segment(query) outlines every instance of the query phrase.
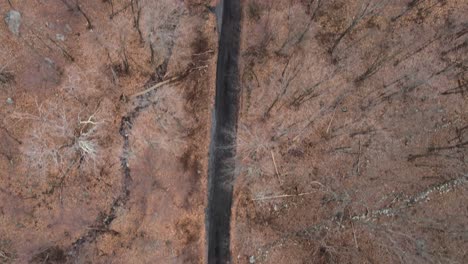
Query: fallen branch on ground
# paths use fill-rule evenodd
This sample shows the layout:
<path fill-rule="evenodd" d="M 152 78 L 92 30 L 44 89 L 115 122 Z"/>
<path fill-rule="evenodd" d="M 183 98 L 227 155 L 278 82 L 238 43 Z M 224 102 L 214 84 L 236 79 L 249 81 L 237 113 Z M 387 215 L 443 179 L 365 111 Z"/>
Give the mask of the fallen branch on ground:
<path fill-rule="evenodd" d="M 156 89 L 161 87 L 167 84 L 175 82 L 180 80 L 185 77 L 192 72 L 198 70 L 200 70 L 208 68 L 208 66 L 206 65 L 202 65 L 204 66 L 201 66 L 193 68 L 187 70 L 181 74 L 170 78 L 164 81 L 158 83 L 142 91 L 137 93 L 130 96 L 130 98 L 135 98 L 146 94 L 155 90 Z"/>
<path fill-rule="evenodd" d="M 276 176 L 277 176 L 280 183 L 281 183 L 279 170 L 278 170 L 274 155 L 273 151 L 271 151 L 271 154 L 275 170 L 276 174 Z"/>
<path fill-rule="evenodd" d="M 168 80 L 163 81 L 156 84 L 143 91 L 137 93 L 130 96 L 132 98 L 138 97 L 146 94 L 153 91 L 158 88 L 167 84 L 177 81 L 182 78 L 183 75 L 179 75 L 168 79 Z"/>
<path fill-rule="evenodd" d="M 280 198 L 295 197 L 303 196 L 314 193 L 315 192 L 308 192 L 306 193 L 302 193 L 291 195 L 286 194 L 280 195 L 270 196 L 255 198 L 251 200 L 255 201 L 263 200 L 276 199 Z"/>

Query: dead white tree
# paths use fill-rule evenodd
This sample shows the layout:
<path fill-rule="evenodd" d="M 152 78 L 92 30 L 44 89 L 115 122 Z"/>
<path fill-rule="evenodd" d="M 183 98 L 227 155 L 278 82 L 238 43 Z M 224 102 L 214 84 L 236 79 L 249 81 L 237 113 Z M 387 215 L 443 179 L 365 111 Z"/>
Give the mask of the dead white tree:
<path fill-rule="evenodd" d="M 106 122 L 103 120 L 98 120 L 99 107 L 91 114 L 86 115 L 86 118 L 82 118 L 82 112 L 75 114 L 71 113 L 71 109 L 67 108 L 64 103 L 50 102 L 51 101 L 40 104 L 36 102 L 37 112 L 33 114 L 29 113 L 13 112 L 12 119 L 20 121 L 28 121 L 31 127 L 23 144 L 22 151 L 32 171 L 37 173 L 41 176 L 48 175 L 57 175 L 61 174 L 65 171 L 73 164 L 79 163 L 82 168 L 94 168 L 98 160 L 100 153 L 101 126 Z"/>

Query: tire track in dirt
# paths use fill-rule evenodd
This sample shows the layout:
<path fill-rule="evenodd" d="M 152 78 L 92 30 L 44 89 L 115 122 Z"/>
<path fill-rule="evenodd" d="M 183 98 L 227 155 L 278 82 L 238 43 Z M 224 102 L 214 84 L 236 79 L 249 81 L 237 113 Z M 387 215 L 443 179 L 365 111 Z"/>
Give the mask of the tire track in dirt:
<path fill-rule="evenodd" d="M 241 13 L 239 0 L 222 0 L 223 7 L 221 33 L 219 41 L 216 80 L 216 89 L 215 104 L 213 113 L 208 176 L 208 205 L 206 213 L 207 247 L 207 263 L 230 263 L 231 258 L 230 249 L 230 223 L 234 175 L 234 161 L 236 154 L 236 138 L 240 89 L 239 80 L 238 60 L 240 45 L 240 19 Z"/>

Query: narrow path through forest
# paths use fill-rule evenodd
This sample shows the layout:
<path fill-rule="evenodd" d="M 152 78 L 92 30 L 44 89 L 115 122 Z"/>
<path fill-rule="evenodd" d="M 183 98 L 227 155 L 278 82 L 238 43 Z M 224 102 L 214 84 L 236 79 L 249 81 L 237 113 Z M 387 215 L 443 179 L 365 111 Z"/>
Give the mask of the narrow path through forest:
<path fill-rule="evenodd" d="M 240 88 L 239 83 L 238 64 L 240 33 L 240 19 L 241 13 L 239 0 L 224 0 L 222 4 L 222 18 L 217 17 L 222 23 L 219 44 L 216 79 L 216 93 L 212 124 L 208 178 L 208 206 L 206 214 L 207 246 L 207 263 L 229 263 L 231 258 L 230 253 L 230 225 L 234 172 L 234 161 L 236 153 L 236 138 Z"/>

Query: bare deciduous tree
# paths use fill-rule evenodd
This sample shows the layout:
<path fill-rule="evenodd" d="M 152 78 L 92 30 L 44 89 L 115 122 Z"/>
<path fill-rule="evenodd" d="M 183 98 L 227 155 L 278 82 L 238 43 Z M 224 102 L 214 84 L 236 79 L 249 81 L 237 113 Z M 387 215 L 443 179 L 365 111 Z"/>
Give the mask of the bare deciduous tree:
<path fill-rule="evenodd" d="M 302 42 L 310 28 L 316 17 L 318 11 L 322 5 L 322 0 L 310 0 L 308 4 L 309 9 L 305 11 L 309 17 L 307 22 L 304 27 L 297 31 L 294 29 L 298 26 L 289 21 L 292 14 L 288 15 L 288 36 L 277 53 L 284 54 L 288 47 L 293 47 Z M 310 8 L 312 7 L 312 3 L 316 3 L 313 12 L 310 13 Z M 296 31 L 298 33 L 293 34 Z"/>
<path fill-rule="evenodd" d="M 335 50 L 347 34 L 348 34 L 363 20 L 368 16 L 377 14 L 381 8 L 382 9 L 387 3 L 387 2 L 382 0 L 378 0 L 376 4 L 371 5 L 372 0 L 367 0 L 369 1 L 365 4 L 364 4 L 360 11 L 354 16 L 351 22 L 341 34 L 337 37 L 333 43 L 332 47 L 330 48 L 329 52 L 333 55 Z"/>
<path fill-rule="evenodd" d="M 57 175 L 62 173 L 73 164 L 78 163 L 88 169 L 92 169 L 99 162 L 100 148 L 100 140 L 104 131 L 102 127 L 105 123 L 105 120 L 98 120 L 99 111 L 99 107 L 85 118 L 82 118 L 82 113 L 79 113 L 74 116 L 63 104 L 49 101 L 41 104 L 36 103 L 37 109 L 37 114 L 14 112 L 11 118 L 21 121 L 29 121 L 32 129 L 27 133 L 27 137 L 24 141 L 22 145 L 23 152 L 33 172 L 43 175 Z"/>
<path fill-rule="evenodd" d="M 265 112 L 263 117 L 268 117 L 271 111 L 280 100 L 287 92 L 291 84 L 296 78 L 302 70 L 302 61 L 298 57 L 291 55 L 287 60 L 281 73 L 281 75 L 278 81 L 279 83 L 279 92 L 277 92 L 276 96 Z"/>

